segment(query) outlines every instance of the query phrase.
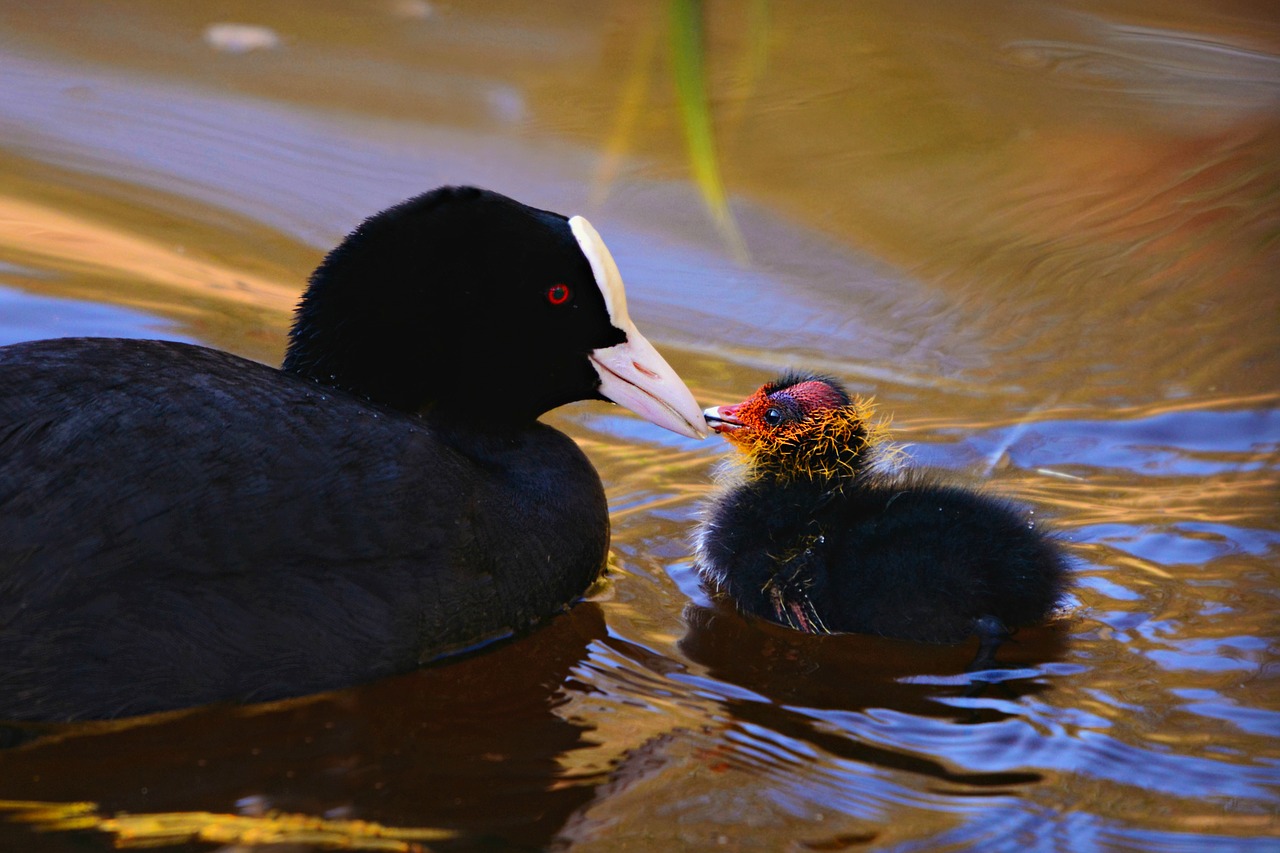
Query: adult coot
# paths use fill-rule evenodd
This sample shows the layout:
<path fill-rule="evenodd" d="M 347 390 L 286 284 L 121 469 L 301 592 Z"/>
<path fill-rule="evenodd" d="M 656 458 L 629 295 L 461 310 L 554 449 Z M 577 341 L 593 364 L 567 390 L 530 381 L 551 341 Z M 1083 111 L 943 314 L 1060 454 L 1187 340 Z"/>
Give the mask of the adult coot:
<path fill-rule="evenodd" d="M 155 341 L 62 338 L 0 348 L 0 718 L 38 720 L 115 717 L 227 700 L 255 702 L 358 683 L 526 629 L 571 604 L 597 576 L 606 558 L 609 535 L 606 501 L 597 473 L 573 441 L 536 418 L 568 401 L 607 398 L 686 436 L 705 434 L 701 412 L 683 383 L 628 318 L 622 281 L 608 250 L 587 220 L 539 210 L 487 190 L 446 186 L 368 218 L 322 261 L 300 302 L 282 371 L 199 346 Z"/>
<path fill-rule="evenodd" d="M 714 500 L 698 533 L 697 564 L 711 590 L 732 600 L 744 612 L 811 633 L 860 632 L 927 642 L 955 642 L 977 633 L 981 639 L 978 664 L 988 664 L 1009 630 L 1044 621 L 1058 605 L 1066 585 L 1067 564 L 1057 544 L 1032 524 L 1026 512 L 1001 499 L 942 482 L 923 472 L 892 473 L 871 463 L 883 429 L 873 422 L 870 402 L 850 396 L 838 382 L 818 375 L 792 374 L 765 385 L 740 404 L 705 409 L 705 420 L 744 454 L 746 464 Z"/>

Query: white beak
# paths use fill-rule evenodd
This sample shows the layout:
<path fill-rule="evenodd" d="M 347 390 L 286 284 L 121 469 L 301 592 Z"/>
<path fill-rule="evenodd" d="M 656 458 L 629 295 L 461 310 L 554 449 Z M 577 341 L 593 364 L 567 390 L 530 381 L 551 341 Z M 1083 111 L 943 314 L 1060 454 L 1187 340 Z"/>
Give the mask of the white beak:
<path fill-rule="evenodd" d="M 681 379 L 652 345 L 638 330 L 629 318 L 621 276 L 609 251 L 596 231 L 584 217 L 576 216 L 570 220 L 571 228 L 589 262 L 609 313 L 611 324 L 626 335 L 624 343 L 590 352 L 590 359 L 600 378 L 599 392 L 608 399 L 629 409 L 652 423 L 693 438 L 703 438 L 708 433 L 702 411 Z"/>
<path fill-rule="evenodd" d="M 703 438 L 707 433 L 704 417 L 692 395 L 679 377 L 643 335 L 633 326 L 627 332 L 628 340 L 621 344 L 592 352 L 590 358 L 601 379 L 599 391 L 602 395 L 657 425 L 693 438 Z"/>

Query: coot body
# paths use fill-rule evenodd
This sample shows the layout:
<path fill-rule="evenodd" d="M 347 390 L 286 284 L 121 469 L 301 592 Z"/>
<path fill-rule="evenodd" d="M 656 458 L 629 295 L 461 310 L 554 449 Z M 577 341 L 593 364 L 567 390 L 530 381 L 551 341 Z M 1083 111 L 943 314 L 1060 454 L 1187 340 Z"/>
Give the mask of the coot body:
<path fill-rule="evenodd" d="M 895 472 L 872 463 L 881 435 L 866 401 L 854 399 L 833 379 L 806 374 L 781 377 L 739 405 L 706 409 L 706 420 L 744 453 L 746 465 L 714 499 L 698 536 L 698 569 L 713 591 L 731 600 L 742 611 L 804 631 L 870 633 L 925 642 L 957 642 L 977 632 L 989 654 L 1012 629 L 1045 621 L 1058 605 L 1066 585 L 1067 564 L 1057 543 L 1035 526 L 1029 513 L 1006 500 L 947 483 L 923 471 Z"/>
<path fill-rule="evenodd" d="M 0 347 L 0 718 L 38 720 L 117 717 L 221 701 L 263 701 L 358 683 L 526 629 L 576 601 L 600 571 L 609 545 L 607 508 L 599 476 L 571 438 L 536 421 L 545 410 L 576 399 L 611 398 L 668 427 L 694 436 L 698 409 L 680 380 L 629 321 L 617 268 L 591 226 L 474 188 L 441 188 L 369 219 L 330 255 L 315 274 L 301 304 L 283 371 L 202 347 L 159 341 L 63 339 Z"/>

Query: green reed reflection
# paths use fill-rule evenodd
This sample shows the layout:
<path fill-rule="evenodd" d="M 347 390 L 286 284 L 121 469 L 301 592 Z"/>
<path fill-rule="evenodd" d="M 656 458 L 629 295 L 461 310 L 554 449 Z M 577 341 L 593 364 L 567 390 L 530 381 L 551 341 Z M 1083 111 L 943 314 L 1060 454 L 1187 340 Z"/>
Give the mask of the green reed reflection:
<path fill-rule="evenodd" d="M 695 183 L 723 236 L 736 258 L 742 262 L 747 258 L 746 247 L 730 208 L 721 175 L 709 102 L 705 58 L 704 8 L 701 0 L 672 0 L 670 7 L 670 34 L 673 71 L 681 117 Z"/>

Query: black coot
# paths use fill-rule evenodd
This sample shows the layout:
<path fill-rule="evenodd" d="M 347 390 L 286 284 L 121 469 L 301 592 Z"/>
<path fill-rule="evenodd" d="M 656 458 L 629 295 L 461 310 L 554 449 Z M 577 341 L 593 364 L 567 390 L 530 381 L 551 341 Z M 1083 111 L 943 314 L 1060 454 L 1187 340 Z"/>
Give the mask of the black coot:
<path fill-rule="evenodd" d="M 764 386 L 743 403 L 705 410 L 706 421 L 744 454 L 746 464 L 714 500 L 698 533 L 698 568 L 709 587 L 749 613 L 810 633 L 858 632 L 929 642 L 956 642 L 976 633 L 982 638 L 978 662 L 987 664 L 1009 630 L 1045 621 L 1058 606 L 1067 584 L 1067 563 L 1057 544 L 1033 525 L 1027 512 L 1001 499 L 940 482 L 924 472 L 890 473 L 871 463 L 881 436 L 868 402 L 852 397 L 830 377 L 792 374 Z"/>
<path fill-rule="evenodd" d="M 364 221 L 316 270 L 299 307 L 282 371 L 202 347 L 155 341 L 61 338 L 0 348 L 0 718 L 38 720 L 115 717 L 227 700 L 266 700 L 350 685 L 523 630 L 571 604 L 597 576 L 606 557 L 609 535 L 605 497 L 596 471 L 570 438 L 536 421 L 543 412 L 570 401 L 607 398 L 689 437 L 706 432 L 700 411 L 683 383 L 628 319 L 622 282 L 610 254 L 591 225 L 475 188 L 440 188 Z"/>

